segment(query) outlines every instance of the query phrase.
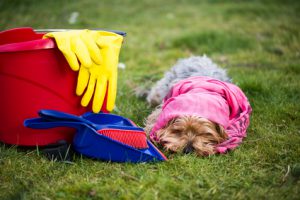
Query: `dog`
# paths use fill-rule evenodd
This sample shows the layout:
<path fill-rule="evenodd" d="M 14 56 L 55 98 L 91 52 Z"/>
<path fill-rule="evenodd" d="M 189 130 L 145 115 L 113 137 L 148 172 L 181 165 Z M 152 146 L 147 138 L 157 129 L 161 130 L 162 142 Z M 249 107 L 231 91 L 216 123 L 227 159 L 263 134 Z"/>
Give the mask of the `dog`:
<path fill-rule="evenodd" d="M 232 83 L 232 79 L 228 76 L 226 71 L 213 62 L 211 59 L 205 56 L 193 56 L 189 58 L 179 60 L 169 71 L 165 73 L 164 77 L 157 82 L 148 93 L 147 98 L 147 102 L 152 106 L 157 106 L 154 110 L 147 118 L 145 122 L 145 132 L 150 136 L 151 140 L 162 145 L 167 150 L 173 152 L 194 153 L 198 156 L 206 156 L 218 153 L 224 153 L 238 146 L 246 135 L 246 130 L 249 125 L 249 120 L 252 110 L 247 98 L 241 90 L 241 89 Z"/>

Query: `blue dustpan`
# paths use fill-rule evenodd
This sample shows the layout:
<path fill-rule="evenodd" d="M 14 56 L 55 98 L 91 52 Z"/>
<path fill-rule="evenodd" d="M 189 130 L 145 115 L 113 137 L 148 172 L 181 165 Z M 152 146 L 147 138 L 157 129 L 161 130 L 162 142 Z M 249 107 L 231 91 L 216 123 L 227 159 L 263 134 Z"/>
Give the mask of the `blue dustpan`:
<path fill-rule="evenodd" d="M 40 111 L 41 118 L 28 119 L 24 121 L 24 126 L 39 129 L 45 129 L 57 127 L 72 127 L 77 129 L 77 132 L 74 137 L 73 144 L 75 151 L 89 157 L 114 162 L 134 162 L 132 163 L 146 162 L 163 161 L 168 159 L 147 139 L 148 148 L 142 149 L 137 149 L 100 134 L 97 131 L 97 126 L 101 125 L 121 127 L 130 130 L 141 129 L 137 127 L 129 120 L 120 116 L 116 115 L 100 113 L 101 114 L 87 113 L 81 116 L 82 120 L 75 119 L 69 119 L 68 116 L 64 120 L 60 112 L 52 112 L 47 111 Z M 85 120 L 91 121 L 87 124 Z"/>

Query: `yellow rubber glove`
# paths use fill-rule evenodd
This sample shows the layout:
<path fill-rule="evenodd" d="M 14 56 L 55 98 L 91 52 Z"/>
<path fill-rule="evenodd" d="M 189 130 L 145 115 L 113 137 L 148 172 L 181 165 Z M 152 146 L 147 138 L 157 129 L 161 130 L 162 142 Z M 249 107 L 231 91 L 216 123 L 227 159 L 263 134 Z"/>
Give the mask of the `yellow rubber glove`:
<path fill-rule="evenodd" d="M 56 32 L 51 32 L 44 35 L 44 38 L 54 38 L 59 49 L 63 54 L 68 62 L 70 66 L 74 71 L 78 71 L 81 64 L 87 67 L 92 66 L 92 59 L 96 63 L 101 65 L 101 57 L 99 48 L 96 43 L 93 39 L 89 30 L 72 30 L 74 31 Z"/>
<path fill-rule="evenodd" d="M 81 103 L 82 106 L 87 106 L 94 94 L 92 109 L 95 113 L 100 111 L 106 94 L 107 92 L 107 99 L 106 110 L 111 111 L 114 107 L 116 98 L 117 86 L 117 69 L 119 54 L 123 39 L 123 37 L 115 33 L 103 31 L 94 31 L 85 30 L 81 31 L 73 31 L 49 33 L 45 36 L 55 38 L 58 47 L 66 58 L 71 68 L 75 71 L 79 69 L 78 79 L 77 83 L 76 94 L 80 96 L 84 93 Z M 80 65 L 78 62 L 79 59 Z"/>

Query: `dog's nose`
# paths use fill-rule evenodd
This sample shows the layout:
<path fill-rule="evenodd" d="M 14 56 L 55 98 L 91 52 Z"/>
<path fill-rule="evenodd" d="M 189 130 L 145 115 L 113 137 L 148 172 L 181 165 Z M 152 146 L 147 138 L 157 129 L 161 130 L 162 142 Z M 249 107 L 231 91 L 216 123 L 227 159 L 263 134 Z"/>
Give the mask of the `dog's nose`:
<path fill-rule="evenodd" d="M 183 153 L 188 154 L 193 152 L 194 151 L 194 147 L 192 145 L 188 145 L 183 149 Z"/>

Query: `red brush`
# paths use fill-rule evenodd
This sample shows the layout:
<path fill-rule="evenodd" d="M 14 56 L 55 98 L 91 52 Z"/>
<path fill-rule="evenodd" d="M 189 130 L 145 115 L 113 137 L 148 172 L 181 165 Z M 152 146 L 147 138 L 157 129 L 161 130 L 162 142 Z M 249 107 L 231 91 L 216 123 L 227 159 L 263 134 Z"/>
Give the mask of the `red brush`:
<path fill-rule="evenodd" d="M 144 149 L 148 148 L 146 135 L 144 131 L 130 130 L 112 129 L 103 129 L 96 131 L 100 134 L 105 136 L 122 143 L 133 147 L 139 149 Z"/>

